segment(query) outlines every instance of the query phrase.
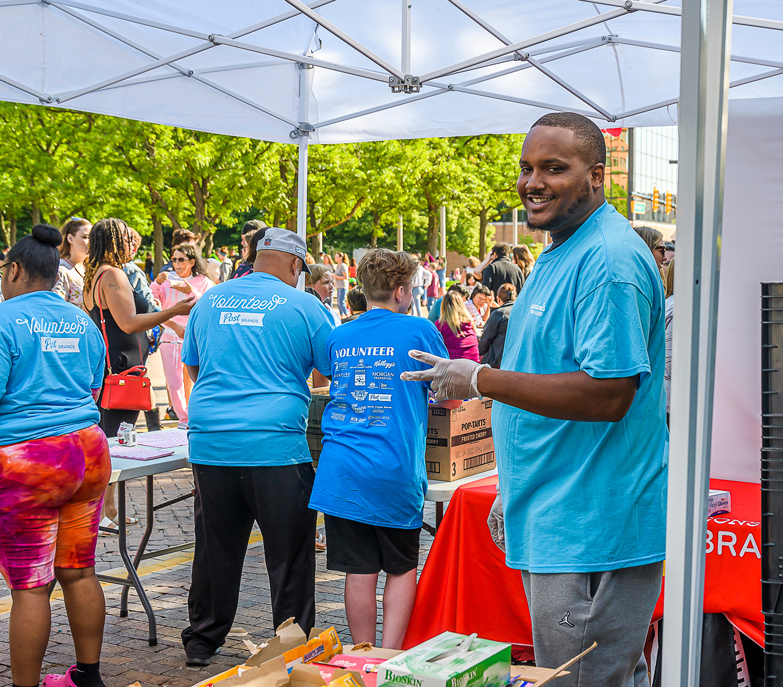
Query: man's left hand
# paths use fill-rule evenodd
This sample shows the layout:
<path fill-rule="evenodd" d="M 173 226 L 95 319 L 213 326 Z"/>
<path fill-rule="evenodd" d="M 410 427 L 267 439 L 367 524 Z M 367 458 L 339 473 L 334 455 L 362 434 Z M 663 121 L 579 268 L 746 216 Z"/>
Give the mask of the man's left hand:
<path fill-rule="evenodd" d="M 466 399 L 480 396 L 477 386 L 478 375 L 482 368 L 489 367 L 466 359 L 448 360 L 419 350 L 410 350 L 409 355 L 414 359 L 432 366 L 429 370 L 405 372 L 401 374 L 401 379 L 405 381 L 429 381 L 437 400 Z"/>

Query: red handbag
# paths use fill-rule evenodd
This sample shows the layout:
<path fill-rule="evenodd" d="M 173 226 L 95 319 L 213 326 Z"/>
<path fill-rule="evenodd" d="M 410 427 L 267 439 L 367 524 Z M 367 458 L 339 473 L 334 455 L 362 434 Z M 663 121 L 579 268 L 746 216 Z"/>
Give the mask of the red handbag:
<path fill-rule="evenodd" d="M 101 401 L 101 407 L 108 410 L 120 410 L 151 411 L 154 405 L 151 380 L 147 376 L 147 368 L 142 365 L 135 366 L 123 372 L 115 374 L 112 373 L 109 353 L 109 346 L 100 298 L 99 284 L 96 284 L 97 300 L 100 314 L 103 336 L 106 347 L 107 366 L 109 373 L 104 380 Z M 141 345 L 139 344 L 140 359 L 144 360 L 141 353 Z M 97 282 L 103 277 L 102 273 Z"/>

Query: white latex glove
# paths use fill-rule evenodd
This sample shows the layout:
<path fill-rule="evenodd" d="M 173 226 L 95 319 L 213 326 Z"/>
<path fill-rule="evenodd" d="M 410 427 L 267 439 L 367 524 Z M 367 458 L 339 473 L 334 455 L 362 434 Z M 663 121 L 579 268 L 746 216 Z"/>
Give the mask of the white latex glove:
<path fill-rule="evenodd" d="M 505 532 L 502 499 L 500 493 L 498 492 L 490 511 L 487 522 L 492 539 L 501 551 L 505 552 Z"/>
<path fill-rule="evenodd" d="M 454 399 L 462 400 L 480 396 L 477 387 L 477 378 L 481 369 L 490 366 L 480 364 L 467 359 L 450 360 L 417 350 L 410 350 L 409 355 L 416 360 L 432 366 L 429 370 L 405 372 L 401 373 L 401 379 L 405 381 L 429 381 L 438 401 Z"/>

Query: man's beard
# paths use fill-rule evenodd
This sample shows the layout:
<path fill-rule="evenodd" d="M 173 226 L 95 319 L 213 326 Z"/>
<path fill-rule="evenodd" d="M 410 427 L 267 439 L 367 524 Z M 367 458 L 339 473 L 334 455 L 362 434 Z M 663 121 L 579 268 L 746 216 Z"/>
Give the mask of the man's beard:
<path fill-rule="evenodd" d="M 539 224 L 534 224 L 534 220 L 529 214 L 528 219 L 528 226 L 533 229 L 552 233 L 556 233 L 569 223 L 574 215 L 583 207 L 587 206 L 589 202 L 591 185 L 589 180 L 585 180 L 585 184 L 580 194 L 564 212 L 554 217 L 550 221 Z"/>

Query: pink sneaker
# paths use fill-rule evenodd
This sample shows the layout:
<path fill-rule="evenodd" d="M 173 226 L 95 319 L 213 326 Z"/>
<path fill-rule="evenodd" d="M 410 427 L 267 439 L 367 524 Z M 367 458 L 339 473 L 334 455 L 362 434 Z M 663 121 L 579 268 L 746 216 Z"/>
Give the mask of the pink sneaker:
<path fill-rule="evenodd" d="M 64 675 L 60 674 L 52 674 L 44 677 L 42 687 L 76 687 L 76 686 L 71 677 L 72 672 L 76 670 L 76 666 L 74 665 L 69 668 Z"/>

